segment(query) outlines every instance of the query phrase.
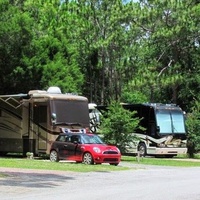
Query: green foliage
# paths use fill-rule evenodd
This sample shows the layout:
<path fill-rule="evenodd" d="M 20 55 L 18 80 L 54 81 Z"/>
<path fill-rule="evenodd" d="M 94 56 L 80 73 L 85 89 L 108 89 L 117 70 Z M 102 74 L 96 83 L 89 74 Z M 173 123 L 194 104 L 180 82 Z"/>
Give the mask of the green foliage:
<path fill-rule="evenodd" d="M 145 1 L 101 0 L 62 1 L 58 0 L 47 1 L 43 0 L 26 0 L 22 1 L 0 0 L 0 76 L 1 82 L 0 93 L 26 92 L 31 89 L 44 89 L 52 85 L 57 85 L 61 87 L 62 91 L 82 93 L 92 102 L 99 104 L 106 104 L 111 99 L 127 102 L 158 102 L 175 103 L 190 109 L 193 98 L 197 98 L 200 82 L 199 74 L 200 50 L 199 30 L 200 4 L 193 1 L 181 1 L 157 0 Z"/>
<path fill-rule="evenodd" d="M 73 43 L 69 45 L 70 36 L 74 36 L 63 28 L 63 17 L 64 13 L 60 6 L 60 0 L 54 0 L 50 2 L 37 0 L 33 1 L 27 0 L 19 4 L 12 1 L 0 1 L 0 8 L 2 13 L 1 17 L 0 40 L 0 71 L 2 83 L 0 87 L 0 94 L 24 93 L 27 92 L 31 89 L 44 89 L 54 85 L 59 86 L 63 92 L 71 92 L 82 93 L 81 88 L 84 82 L 83 77 L 84 77 L 80 70 L 81 68 L 77 60 L 77 49 L 74 48 Z"/>
<path fill-rule="evenodd" d="M 190 112 L 187 116 L 186 124 L 188 131 L 188 142 L 187 140 L 188 148 L 188 153 L 190 157 L 194 157 L 194 154 L 200 151 L 200 105 L 199 101 L 196 101 L 194 104 L 193 108 L 191 110 L 191 114 Z"/>
<path fill-rule="evenodd" d="M 25 67 L 23 64 L 22 58 L 27 56 L 30 52 L 31 48 L 31 43 L 33 36 L 31 28 L 34 21 L 29 17 L 28 13 L 20 11 L 19 7 L 13 5 L 7 1 L 0 1 L 0 10 L 1 14 L 0 19 L 0 77 L 1 81 L 0 92 L 2 94 L 6 94 L 14 92 L 19 92 L 19 88 L 23 91 L 25 85 L 28 85 L 26 81 L 23 81 L 23 79 L 27 74 L 23 72 L 25 71 Z M 34 77 L 29 77 L 30 79 Z"/>
<path fill-rule="evenodd" d="M 130 31 L 135 31 L 135 23 L 140 31 L 140 35 L 138 38 L 140 45 L 135 53 L 135 68 L 132 80 L 130 78 L 128 83 L 132 85 L 133 90 L 143 91 L 149 99 L 148 101 L 161 102 L 166 101 L 181 104 L 191 102 L 181 98 L 179 96 L 188 92 L 181 92 L 186 88 L 184 86 L 189 77 L 194 80 L 196 79 L 188 72 L 193 68 L 193 72 L 200 67 L 197 67 L 198 63 L 195 55 L 197 55 L 199 51 L 199 39 L 197 43 L 195 34 L 199 31 L 197 29 L 199 23 L 198 18 L 199 13 L 195 11 L 199 9 L 199 4 L 195 4 L 188 1 L 170 1 L 166 0 L 162 1 L 152 0 L 154 1 L 140 1 L 135 7 L 134 11 L 135 15 L 132 15 L 134 23 L 130 28 Z M 134 44 L 131 49 L 137 47 Z"/>
<path fill-rule="evenodd" d="M 145 94 L 139 91 L 132 91 L 127 88 L 125 89 L 124 89 L 122 93 L 121 100 L 123 102 L 130 103 L 134 104 L 132 103 L 141 103 L 148 102 L 148 99 Z"/>
<path fill-rule="evenodd" d="M 150 102 L 175 103 L 192 112 L 188 117 L 187 124 L 189 132 L 189 142 L 193 148 L 192 153 L 200 150 L 198 133 L 199 128 L 198 103 L 193 107 L 193 101 L 199 99 L 200 79 L 199 73 L 200 69 L 200 37 L 199 33 L 200 17 L 200 4 L 192 0 L 186 1 L 177 0 L 173 1 L 165 0 L 161 1 L 157 0 L 145 1 L 147 0 L 133 1 L 111 0 L 78 0 L 66 1 L 54 0 L 50 1 L 44 0 L 26 0 L 22 1 L 0 0 L 0 78 L 1 82 L 0 89 L 0 94 L 23 93 L 27 92 L 31 89 L 45 89 L 52 85 L 57 85 L 65 92 L 73 92 L 80 93 L 88 97 L 89 101 L 104 105 L 112 99 L 125 102 L 134 103 Z M 127 118 L 120 114 L 110 119 L 118 121 L 117 125 L 112 122 L 106 122 L 114 130 L 118 129 L 120 136 L 129 131 Z M 119 138 L 116 143 L 121 143 Z M 120 120 L 124 122 L 122 127 Z"/>
<path fill-rule="evenodd" d="M 104 137 L 104 141 L 107 143 L 110 143 L 115 145 L 118 146 L 122 153 L 126 151 L 126 146 L 128 146 L 130 142 L 131 142 L 137 138 L 132 134 L 136 128 L 139 128 L 139 123 L 140 119 L 136 117 L 134 117 L 135 113 L 136 112 L 131 112 L 123 108 L 122 105 L 115 101 L 113 101 L 108 107 L 108 111 L 105 111 L 101 120 L 100 130 Z"/>

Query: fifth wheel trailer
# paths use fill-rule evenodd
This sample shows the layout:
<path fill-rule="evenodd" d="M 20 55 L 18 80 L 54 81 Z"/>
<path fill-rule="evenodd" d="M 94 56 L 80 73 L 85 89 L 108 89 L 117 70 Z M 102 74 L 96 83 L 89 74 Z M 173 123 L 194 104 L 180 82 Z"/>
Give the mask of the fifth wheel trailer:
<path fill-rule="evenodd" d="M 27 94 L 5 95 L 0 95 L 0 154 L 13 153 L 23 153 L 25 156 L 27 152 L 31 152 L 35 155 L 45 154 L 49 154 L 50 147 L 52 143 L 61 132 L 67 132 L 86 133 L 89 129 L 90 124 L 89 122 L 88 99 L 85 97 L 72 94 L 63 94 L 58 87 L 50 87 L 47 91 L 43 90 L 32 90 Z"/>

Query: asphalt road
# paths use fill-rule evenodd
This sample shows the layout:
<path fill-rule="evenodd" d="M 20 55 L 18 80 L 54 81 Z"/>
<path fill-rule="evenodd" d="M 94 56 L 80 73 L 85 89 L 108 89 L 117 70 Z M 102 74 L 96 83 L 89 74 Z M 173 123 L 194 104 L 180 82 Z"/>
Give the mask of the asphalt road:
<path fill-rule="evenodd" d="M 116 200 L 182 200 L 200 200 L 200 167 L 185 168 L 171 167 L 148 166 L 144 165 L 131 165 L 123 162 L 119 165 L 128 165 L 132 168 L 126 171 L 104 172 L 77 173 L 71 172 L 52 171 L 34 170 L 25 170 L 6 168 L 0 168 L 0 172 L 8 176 L 5 177 L 0 177 L 0 199 L 3 200 L 49 200 L 63 199 L 70 200 Z"/>

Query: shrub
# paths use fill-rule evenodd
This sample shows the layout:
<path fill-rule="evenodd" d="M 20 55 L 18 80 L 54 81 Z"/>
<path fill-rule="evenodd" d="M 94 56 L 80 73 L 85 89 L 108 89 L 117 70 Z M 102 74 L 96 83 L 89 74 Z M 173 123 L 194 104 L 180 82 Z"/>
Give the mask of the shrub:
<path fill-rule="evenodd" d="M 191 113 L 187 114 L 186 125 L 188 133 L 187 140 L 187 144 L 189 157 L 194 157 L 194 154 L 198 152 L 200 149 L 200 103 L 196 101 L 193 108 L 191 109 Z"/>
<path fill-rule="evenodd" d="M 107 143 L 113 144 L 117 146 L 119 146 L 118 147 L 122 153 L 126 152 L 126 146 L 128 146 L 130 142 L 132 142 L 137 139 L 133 134 L 134 130 L 139 128 L 139 125 L 140 119 L 136 117 L 134 117 L 135 113 L 136 112 L 125 110 L 120 103 L 116 102 L 112 102 L 108 107 L 108 110 L 103 112 L 103 115 L 101 119 L 101 123 L 100 127 L 101 133 L 104 137 L 104 141 Z"/>

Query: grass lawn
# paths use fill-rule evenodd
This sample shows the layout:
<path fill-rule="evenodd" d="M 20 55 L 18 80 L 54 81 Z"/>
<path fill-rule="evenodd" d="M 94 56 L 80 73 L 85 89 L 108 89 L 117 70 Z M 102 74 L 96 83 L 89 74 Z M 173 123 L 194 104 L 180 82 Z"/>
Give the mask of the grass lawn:
<path fill-rule="evenodd" d="M 130 156 L 123 156 L 122 158 L 122 162 L 123 161 L 134 163 L 137 163 L 147 165 L 152 165 L 169 166 L 186 167 L 200 167 L 200 159 L 192 159 L 180 156 L 172 158 L 163 158 L 147 157 L 141 158 L 138 160 L 137 161 L 136 157 Z"/>
<path fill-rule="evenodd" d="M 62 161 L 57 163 L 51 162 L 47 159 L 29 159 L 25 158 L 7 157 L 9 158 L 4 157 L 0 157 L 0 167 L 16 168 L 29 169 L 55 170 L 67 171 L 82 172 L 103 171 L 112 171 L 127 170 L 131 168 L 124 166 L 121 165 L 117 166 L 113 166 L 108 164 L 96 165 L 87 165 L 79 163 L 79 164 L 72 162 L 64 162 Z M 170 166 L 185 167 L 200 167 L 200 159 L 189 159 L 185 157 L 175 157 L 174 159 L 170 159 L 149 157 L 141 158 L 138 161 L 137 158 L 133 156 L 122 156 L 122 162 L 129 162 L 133 164 L 134 167 L 134 164 L 150 165 Z M 137 165 L 136 166 L 135 168 L 137 168 Z"/>
<path fill-rule="evenodd" d="M 114 171 L 125 170 L 129 169 L 128 167 L 116 166 L 111 165 L 107 164 L 97 165 L 86 165 L 81 163 L 67 162 L 59 161 L 61 162 L 51 162 L 48 160 L 36 159 L 16 158 L 0 158 L 0 167 L 18 168 L 27 169 L 33 169 L 52 170 L 71 171 L 78 172 L 82 172 L 101 171 Z"/>

